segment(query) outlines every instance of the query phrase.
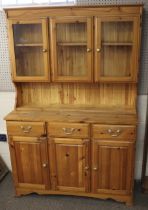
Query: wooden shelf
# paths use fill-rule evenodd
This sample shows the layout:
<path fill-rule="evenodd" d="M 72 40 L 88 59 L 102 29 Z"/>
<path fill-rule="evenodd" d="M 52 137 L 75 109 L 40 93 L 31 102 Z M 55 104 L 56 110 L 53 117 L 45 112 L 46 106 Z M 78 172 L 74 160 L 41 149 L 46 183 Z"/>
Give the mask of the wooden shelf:
<path fill-rule="evenodd" d="M 23 43 L 17 43 L 19 44 L 15 44 L 15 46 L 20 47 L 42 47 L 44 45 L 41 43 L 27 43 L 21 44 Z"/>
<path fill-rule="evenodd" d="M 87 43 L 79 42 L 73 43 L 75 42 L 58 42 L 57 45 L 60 46 L 87 46 Z"/>
<path fill-rule="evenodd" d="M 105 46 L 131 46 L 134 44 L 131 42 L 125 42 L 127 43 L 121 42 L 102 42 L 102 45 Z"/>
<path fill-rule="evenodd" d="M 70 111 L 74 111 L 87 112 L 85 111 L 92 113 L 92 112 L 99 113 L 112 113 L 127 114 L 136 114 L 136 110 L 130 107 L 122 107 L 112 106 L 114 107 L 101 106 L 83 105 L 68 105 L 64 104 L 58 105 L 60 104 L 54 104 L 47 106 L 39 106 L 31 104 L 30 105 L 22 106 L 16 108 L 16 110 L 34 110 L 41 110 L 45 111 L 58 110 Z"/>
<path fill-rule="evenodd" d="M 82 122 L 89 123 L 110 124 L 125 125 L 137 124 L 137 117 L 134 110 L 128 110 L 119 108 L 119 111 L 115 108 L 100 108 L 94 107 L 92 110 L 92 107 L 87 107 L 71 106 L 57 106 L 53 105 L 46 107 L 32 107 L 34 106 L 19 107 L 14 111 L 9 114 L 5 117 L 5 120 L 11 120 L 38 121 L 42 121 L 63 122 L 73 122 L 78 123 Z"/>

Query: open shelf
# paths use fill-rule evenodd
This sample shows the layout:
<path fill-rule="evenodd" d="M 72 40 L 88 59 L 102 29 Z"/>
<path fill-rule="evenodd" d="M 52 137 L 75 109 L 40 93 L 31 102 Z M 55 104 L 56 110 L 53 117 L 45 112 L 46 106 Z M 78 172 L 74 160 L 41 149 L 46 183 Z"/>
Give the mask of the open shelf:
<path fill-rule="evenodd" d="M 131 42 L 102 42 L 102 45 L 105 46 L 131 46 L 134 44 Z"/>
<path fill-rule="evenodd" d="M 29 105 L 20 106 L 15 109 L 21 111 L 34 110 L 51 111 L 61 111 L 61 109 L 63 113 L 63 111 L 72 112 L 79 112 L 84 113 L 82 112 L 97 113 L 111 113 L 109 114 L 117 113 L 123 115 L 123 114 L 125 115 L 132 114 L 130 115 L 136 114 L 136 110 L 128 106 L 126 108 L 125 106 L 123 107 L 114 106 L 110 107 L 104 106 L 86 105 L 82 105 L 62 104 L 53 104 L 46 106 L 38 106 L 35 104 L 27 104 Z"/>
<path fill-rule="evenodd" d="M 41 43 L 27 43 L 21 44 L 23 43 L 18 43 L 16 44 L 15 45 L 15 46 L 20 47 L 38 47 L 39 46 L 40 47 L 44 45 Z"/>
<path fill-rule="evenodd" d="M 135 110 L 131 109 L 124 109 L 115 107 L 111 108 L 100 107 L 74 106 L 69 105 L 67 106 L 60 106 L 52 105 L 44 107 L 38 107 L 31 105 L 29 106 L 19 107 L 9 115 L 4 118 L 7 120 L 23 120 L 27 121 L 31 119 L 32 116 L 34 122 L 35 121 L 47 121 L 51 120 L 50 121 L 63 122 L 65 121 L 70 122 L 74 122 L 81 123 L 79 122 L 95 123 L 110 124 L 114 124 L 123 125 L 121 124 L 129 125 L 134 124 L 137 122 L 137 118 L 135 112 Z"/>
<path fill-rule="evenodd" d="M 57 45 L 60 46 L 87 46 L 87 43 L 85 42 L 58 42 Z"/>

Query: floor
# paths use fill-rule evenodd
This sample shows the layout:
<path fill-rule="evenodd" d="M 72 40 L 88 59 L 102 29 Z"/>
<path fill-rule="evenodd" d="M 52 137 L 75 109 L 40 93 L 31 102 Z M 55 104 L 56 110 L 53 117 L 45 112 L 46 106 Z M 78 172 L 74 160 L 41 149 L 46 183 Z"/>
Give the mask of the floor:
<path fill-rule="evenodd" d="M 148 194 L 141 194 L 139 187 L 135 187 L 137 188 L 135 194 L 135 203 L 133 207 L 127 207 L 125 204 L 117 202 L 110 200 L 105 201 L 98 199 L 69 196 L 54 196 L 52 195 L 48 196 L 44 196 L 33 194 L 26 196 L 24 196 L 17 198 L 14 195 L 14 191 L 11 174 L 9 173 L 3 180 L 0 184 L 0 210 L 120 210 L 128 210 L 126 209 L 133 210 L 148 210 Z"/>

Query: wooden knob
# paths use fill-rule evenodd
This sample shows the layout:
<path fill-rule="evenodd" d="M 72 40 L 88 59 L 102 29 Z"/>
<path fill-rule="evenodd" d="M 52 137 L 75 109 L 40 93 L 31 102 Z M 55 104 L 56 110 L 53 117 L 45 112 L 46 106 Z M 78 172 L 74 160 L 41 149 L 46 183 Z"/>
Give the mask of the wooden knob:
<path fill-rule="evenodd" d="M 87 52 L 91 52 L 91 49 L 89 48 L 87 48 Z"/>
<path fill-rule="evenodd" d="M 96 167 L 94 167 L 93 170 L 96 171 L 99 169 Z"/>
<path fill-rule="evenodd" d="M 86 165 L 85 170 L 89 170 L 89 167 L 87 166 Z"/>
<path fill-rule="evenodd" d="M 47 52 L 47 49 L 44 49 L 41 51 L 46 52 Z"/>
<path fill-rule="evenodd" d="M 44 162 L 42 166 L 44 167 L 42 168 L 44 168 L 48 167 L 47 166 L 46 162 L 45 164 Z"/>
<path fill-rule="evenodd" d="M 100 52 L 102 50 L 99 48 L 97 48 L 97 52 Z"/>

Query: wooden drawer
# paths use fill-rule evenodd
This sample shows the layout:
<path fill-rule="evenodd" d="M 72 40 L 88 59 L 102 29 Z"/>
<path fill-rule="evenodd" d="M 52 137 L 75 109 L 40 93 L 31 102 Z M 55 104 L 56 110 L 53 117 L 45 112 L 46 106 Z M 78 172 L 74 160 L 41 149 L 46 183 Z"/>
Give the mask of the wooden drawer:
<path fill-rule="evenodd" d="M 74 123 L 48 123 L 48 135 L 50 136 L 61 137 L 65 137 L 82 138 L 88 138 L 89 136 L 89 128 L 88 124 Z"/>
<path fill-rule="evenodd" d="M 34 136 L 36 137 L 41 136 L 45 134 L 45 123 L 43 122 L 18 122 L 10 121 L 8 122 L 7 120 L 7 127 L 8 135 L 19 136 Z"/>
<path fill-rule="evenodd" d="M 98 125 L 96 124 L 92 126 L 92 137 L 96 139 L 122 139 L 127 140 L 131 139 L 131 140 L 135 139 L 136 135 L 136 127 L 134 126 L 114 125 Z"/>

